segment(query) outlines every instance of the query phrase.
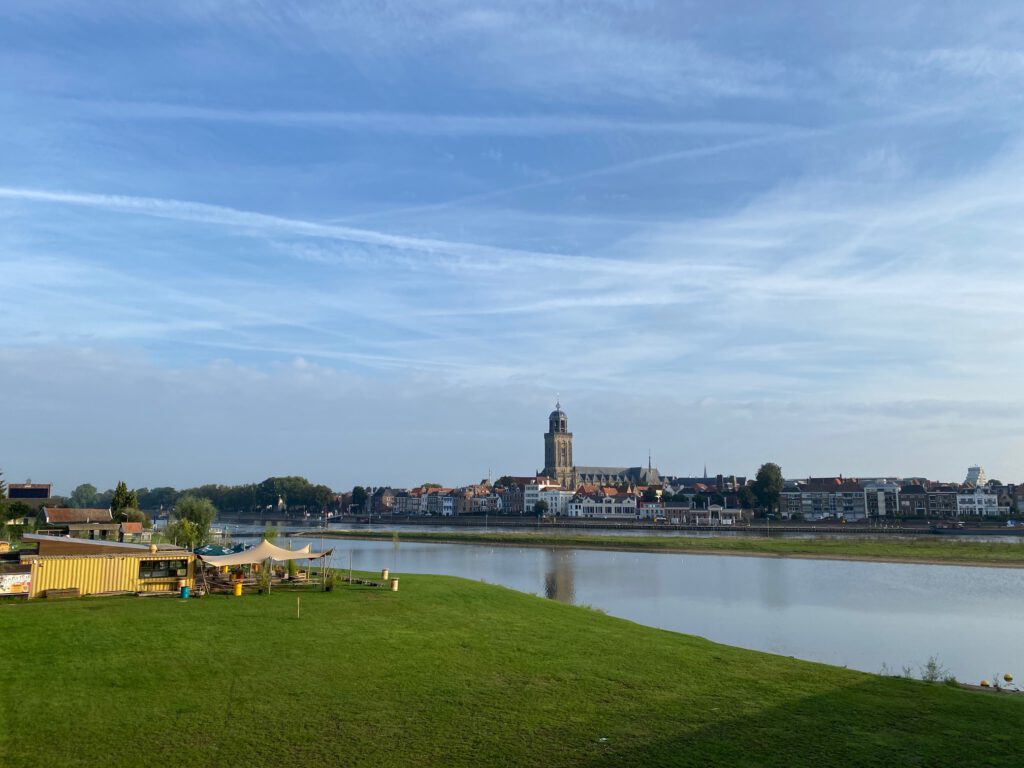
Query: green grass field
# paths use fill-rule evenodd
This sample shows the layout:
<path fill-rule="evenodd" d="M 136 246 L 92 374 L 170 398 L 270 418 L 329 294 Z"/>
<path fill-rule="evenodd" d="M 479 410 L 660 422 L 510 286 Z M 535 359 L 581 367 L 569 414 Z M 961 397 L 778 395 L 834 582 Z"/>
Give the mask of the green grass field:
<path fill-rule="evenodd" d="M 302 618 L 295 618 L 296 593 L 193 599 L 94 598 L 75 601 L 1 604 L 0 766 L 28 766 L 628 766 L 1019 765 L 1024 697 L 977 693 L 945 685 L 876 676 L 719 645 L 698 638 L 647 628 L 592 611 L 450 577 L 403 576 L 399 593 L 350 586 L 302 596 Z"/>
<path fill-rule="evenodd" d="M 961 540 L 941 537 L 901 538 L 897 539 L 848 536 L 824 539 L 774 538 L 751 536 L 716 537 L 583 535 L 570 533 L 532 532 L 459 532 L 403 531 L 397 534 L 400 540 L 510 545 L 549 546 L 600 549 L 668 551 L 830 559 L 880 560 L 1010 567 L 1024 567 L 1024 543 L 1013 543 Z M 326 536 L 391 540 L 395 534 L 382 530 L 327 531 Z"/>

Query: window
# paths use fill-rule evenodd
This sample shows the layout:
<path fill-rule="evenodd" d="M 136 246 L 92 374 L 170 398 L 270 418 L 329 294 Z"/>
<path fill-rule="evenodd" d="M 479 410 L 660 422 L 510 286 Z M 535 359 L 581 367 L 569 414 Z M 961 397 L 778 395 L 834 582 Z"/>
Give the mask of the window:
<path fill-rule="evenodd" d="M 139 568 L 139 578 L 160 578 L 183 577 L 187 576 L 187 560 L 183 559 L 176 559 L 172 560 L 146 560 L 140 561 Z"/>

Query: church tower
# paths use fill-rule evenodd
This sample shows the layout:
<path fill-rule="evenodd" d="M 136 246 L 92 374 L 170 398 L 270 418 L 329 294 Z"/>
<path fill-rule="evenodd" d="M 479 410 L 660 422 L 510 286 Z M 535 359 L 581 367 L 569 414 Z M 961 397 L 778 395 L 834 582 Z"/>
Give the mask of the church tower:
<path fill-rule="evenodd" d="M 575 490 L 575 475 L 572 452 L 572 445 L 573 435 L 568 430 L 567 417 L 558 402 L 554 411 L 549 416 L 549 431 L 544 435 L 545 455 L 544 475 L 552 478 L 566 489 Z"/>

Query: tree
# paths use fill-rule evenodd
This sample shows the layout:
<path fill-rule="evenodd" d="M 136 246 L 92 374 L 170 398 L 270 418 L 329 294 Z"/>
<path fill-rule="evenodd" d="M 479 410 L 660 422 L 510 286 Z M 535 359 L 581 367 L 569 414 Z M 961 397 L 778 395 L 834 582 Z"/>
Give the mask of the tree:
<path fill-rule="evenodd" d="M 517 484 L 513 477 L 508 475 L 500 476 L 494 485 L 507 488 L 511 488 L 517 485 Z"/>
<path fill-rule="evenodd" d="M 769 462 L 762 465 L 757 472 L 753 486 L 753 491 L 761 507 L 770 513 L 776 509 L 780 494 L 784 486 L 784 482 L 781 469 L 777 464 Z"/>
<path fill-rule="evenodd" d="M 705 494 L 701 493 L 697 493 L 693 495 L 692 500 L 695 509 L 706 509 L 708 504 L 708 498 Z"/>
<path fill-rule="evenodd" d="M 122 511 L 125 521 L 130 522 L 138 522 L 142 523 L 144 528 L 152 528 L 152 523 L 147 514 L 139 509 L 135 508 L 131 508 Z"/>
<path fill-rule="evenodd" d="M 138 499 L 135 490 L 129 491 L 124 481 L 119 481 L 114 492 L 111 502 L 111 510 L 114 520 L 121 523 L 127 519 L 126 510 L 138 508 Z"/>
<path fill-rule="evenodd" d="M 267 541 L 272 543 L 276 541 L 278 534 L 277 529 L 271 525 L 267 525 L 263 534 L 263 538 Z"/>
<path fill-rule="evenodd" d="M 356 507 L 359 511 L 364 508 L 367 498 L 367 492 L 365 488 L 361 486 L 355 486 L 352 491 L 352 506 Z"/>
<path fill-rule="evenodd" d="M 122 480 L 115 490 L 114 495 L 111 501 L 111 509 L 112 517 L 115 522 L 124 522 L 129 520 L 129 512 L 138 509 L 138 500 L 136 492 L 133 490 L 129 491 Z"/>
<path fill-rule="evenodd" d="M 210 536 L 210 527 L 216 518 L 217 510 L 209 499 L 192 496 L 183 496 L 178 502 L 174 510 L 176 519 L 168 528 L 168 534 L 186 544 L 193 549 L 208 543 Z"/>
<path fill-rule="evenodd" d="M 172 507 L 179 493 L 172 487 L 158 487 L 151 489 L 144 488 L 138 489 L 137 493 L 140 509 L 147 509 L 152 510 Z"/>
<path fill-rule="evenodd" d="M 659 501 L 658 490 L 653 487 L 647 487 L 644 491 L 642 495 L 642 500 L 645 502 L 655 502 Z"/>
<path fill-rule="evenodd" d="M 546 514 L 549 510 L 549 506 L 547 502 L 543 500 L 539 500 L 534 504 L 533 509 L 534 514 L 540 517 Z"/>
<path fill-rule="evenodd" d="M 738 499 L 742 509 L 752 509 L 756 507 L 757 503 L 757 498 L 752 488 L 748 486 L 744 486 L 738 490 Z"/>
<path fill-rule="evenodd" d="M 70 506 L 81 509 L 94 508 L 98 505 L 99 493 L 94 485 L 87 483 L 78 485 L 73 491 L 69 499 Z"/>
<path fill-rule="evenodd" d="M 197 525 L 189 520 L 179 519 L 169 525 L 165 535 L 175 543 L 193 550 L 203 544 L 202 539 Z"/>

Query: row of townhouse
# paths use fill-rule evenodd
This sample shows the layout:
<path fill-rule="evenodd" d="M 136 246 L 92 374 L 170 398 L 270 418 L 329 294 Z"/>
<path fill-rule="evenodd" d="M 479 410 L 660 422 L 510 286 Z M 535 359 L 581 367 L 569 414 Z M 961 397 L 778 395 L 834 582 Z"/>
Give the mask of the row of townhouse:
<path fill-rule="evenodd" d="M 945 484 L 900 483 L 884 480 L 865 482 L 841 478 L 812 478 L 790 484 L 781 492 L 779 506 L 781 516 L 788 518 L 798 514 L 809 521 L 833 518 L 860 520 L 867 518 L 915 517 L 996 516 L 1009 514 L 1010 508 L 1007 498 L 989 487 L 975 487 L 969 484 L 961 486 Z"/>
<path fill-rule="evenodd" d="M 449 488 L 425 487 L 406 490 L 405 489 L 377 488 L 368 497 L 366 511 L 375 516 L 396 515 L 408 516 L 425 515 L 453 516 L 462 504 L 462 494 Z"/>
<path fill-rule="evenodd" d="M 368 513 L 375 516 L 451 516 L 475 514 L 520 514 L 523 510 L 523 486 L 493 487 L 487 482 L 477 485 L 460 488 L 424 487 L 409 489 L 378 488 L 371 491 L 363 508 L 354 511 L 358 513 Z M 549 507 L 557 506 L 559 502 L 548 495 Z"/>
<path fill-rule="evenodd" d="M 689 525 L 732 525 L 742 519 L 743 513 L 737 508 L 727 508 L 714 503 L 705 508 L 698 508 L 690 501 L 643 501 L 638 489 L 625 487 L 594 487 L 582 486 L 572 497 L 568 505 L 568 517 L 611 520 L 644 520 Z"/>

